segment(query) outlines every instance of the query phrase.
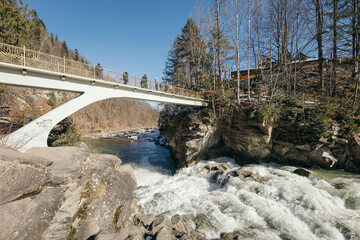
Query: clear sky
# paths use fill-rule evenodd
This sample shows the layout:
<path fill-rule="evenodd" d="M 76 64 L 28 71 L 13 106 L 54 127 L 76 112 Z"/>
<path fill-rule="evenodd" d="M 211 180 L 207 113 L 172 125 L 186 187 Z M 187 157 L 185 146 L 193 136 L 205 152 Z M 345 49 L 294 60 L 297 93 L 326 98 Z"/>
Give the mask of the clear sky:
<path fill-rule="evenodd" d="M 49 33 L 57 34 L 61 41 L 65 40 L 69 48 L 73 49 L 77 48 L 81 54 L 85 55 L 93 64 L 99 63 L 105 68 L 122 72 L 126 69 L 130 75 L 142 76 L 145 72 L 150 79 L 156 78 L 161 79 L 168 51 L 177 34 L 180 34 L 182 28 L 186 23 L 187 18 L 192 16 L 195 7 L 200 0 L 102 0 L 63 0 L 59 1 L 49 0 L 24 0 L 23 3 L 28 3 L 30 9 L 36 9 L 40 18 L 44 21 Z"/>

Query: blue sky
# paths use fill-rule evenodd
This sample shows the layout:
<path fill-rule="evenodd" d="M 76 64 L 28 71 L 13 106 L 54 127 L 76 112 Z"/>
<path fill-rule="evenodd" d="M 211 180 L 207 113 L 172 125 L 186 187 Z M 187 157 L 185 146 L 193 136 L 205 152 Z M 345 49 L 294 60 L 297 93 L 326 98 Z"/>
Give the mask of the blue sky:
<path fill-rule="evenodd" d="M 142 76 L 145 72 L 150 79 L 161 79 L 168 51 L 177 34 L 180 34 L 182 28 L 186 23 L 187 18 L 192 16 L 195 7 L 200 0 L 106 0 L 102 1 L 88 0 L 63 0 L 59 1 L 47 0 L 24 0 L 23 3 L 28 3 L 30 9 L 36 9 L 40 18 L 44 21 L 48 31 L 58 35 L 59 39 L 66 42 L 69 48 L 74 49 L 76 48 L 94 64 L 100 63 L 105 68 L 122 72 L 126 69 L 130 75 Z"/>

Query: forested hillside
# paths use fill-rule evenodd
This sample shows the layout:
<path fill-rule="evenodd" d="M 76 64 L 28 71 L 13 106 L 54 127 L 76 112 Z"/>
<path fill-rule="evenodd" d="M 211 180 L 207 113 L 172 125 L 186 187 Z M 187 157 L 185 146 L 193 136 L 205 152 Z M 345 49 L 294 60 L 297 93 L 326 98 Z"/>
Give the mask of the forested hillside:
<path fill-rule="evenodd" d="M 18 46 L 25 46 L 30 49 L 37 51 L 70 59 L 87 63 L 92 63 L 76 49 L 69 49 L 65 40 L 60 40 L 57 34 L 47 32 L 45 23 L 39 17 L 35 9 L 29 9 L 28 6 L 17 0 L 1 0 L 0 17 L 0 42 Z M 123 99 L 112 99 L 101 102 L 95 103 L 74 114 L 73 118 L 81 131 L 90 132 L 96 130 L 105 129 L 148 127 L 153 127 L 157 125 L 158 112 L 145 102 L 135 100 Z M 27 118 L 36 118 L 51 110 L 52 106 L 49 100 L 51 96 L 55 97 L 57 106 L 77 96 L 73 93 L 55 92 L 40 90 L 10 87 L 1 85 L 0 88 L 0 108 L 10 110 L 9 116 L 13 124 L 23 124 Z"/>

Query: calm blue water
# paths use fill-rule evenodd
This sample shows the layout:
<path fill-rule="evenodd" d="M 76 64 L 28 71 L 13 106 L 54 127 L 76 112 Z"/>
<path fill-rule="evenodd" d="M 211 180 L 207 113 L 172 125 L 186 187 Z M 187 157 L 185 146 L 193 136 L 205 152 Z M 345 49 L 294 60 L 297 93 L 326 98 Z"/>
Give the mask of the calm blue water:
<path fill-rule="evenodd" d="M 138 169 L 139 167 L 150 166 L 154 168 L 163 173 L 169 174 L 173 173 L 174 167 L 174 162 L 169 149 L 165 147 L 158 145 L 154 143 L 154 139 L 159 135 L 159 131 L 155 133 L 151 133 L 140 136 L 140 140 L 133 142 L 125 138 L 115 138 L 93 139 L 87 138 L 83 140 L 93 151 L 104 154 L 110 154 L 118 156 L 122 160 L 123 164 L 130 164 L 134 169 Z M 148 164 L 144 164 L 145 161 Z"/>

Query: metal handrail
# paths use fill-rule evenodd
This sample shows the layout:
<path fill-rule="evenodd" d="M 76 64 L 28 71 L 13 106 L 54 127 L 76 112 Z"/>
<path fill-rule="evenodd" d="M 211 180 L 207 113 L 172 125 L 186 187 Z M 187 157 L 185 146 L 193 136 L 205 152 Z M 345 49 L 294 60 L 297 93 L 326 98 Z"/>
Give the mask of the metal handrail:
<path fill-rule="evenodd" d="M 128 82 L 124 83 L 124 75 L 123 73 L 84 63 L 52 55 L 28 49 L 15 46 L 3 43 L 0 43 L 0 62 L 3 62 L 13 64 L 45 70 L 72 75 L 107 81 L 140 88 L 188 97 L 202 99 L 204 98 L 203 93 L 178 87 L 170 84 L 152 81 L 147 79 L 146 83 L 139 77 L 131 75 L 128 75 Z"/>

